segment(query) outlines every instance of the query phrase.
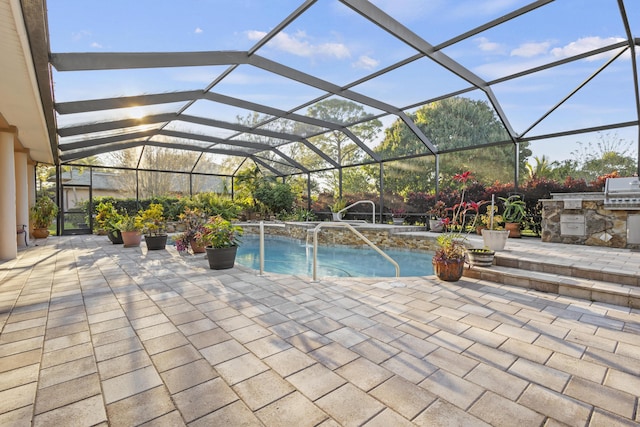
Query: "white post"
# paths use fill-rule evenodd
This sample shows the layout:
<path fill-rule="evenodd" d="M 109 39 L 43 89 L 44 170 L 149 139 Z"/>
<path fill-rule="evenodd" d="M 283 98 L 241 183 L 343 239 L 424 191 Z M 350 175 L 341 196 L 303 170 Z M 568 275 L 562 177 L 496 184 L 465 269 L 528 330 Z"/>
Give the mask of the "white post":
<path fill-rule="evenodd" d="M 493 230 L 494 210 L 495 196 L 495 194 L 492 194 L 491 206 L 490 217 L 490 230 Z"/>
<path fill-rule="evenodd" d="M 27 161 L 28 159 L 27 152 L 23 151 L 15 152 L 15 158 L 14 162 L 15 166 L 16 194 L 16 225 L 27 225 L 25 233 L 29 234 L 29 198 Z M 18 236 L 18 246 L 25 247 L 25 241 L 24 234 Z"/>
<path fill-rule="evenodd" d="M 17 130 L 12 127 L 0 129 L 0 259 L 13 259 L 17 257 L 16 222 L 16 184 L 14 156 L 14 141 Z"/>
<path fill-rule="evenodd" d="M 258 274 L 263 275 L 264 273 L 264 221 L 260 221 L 260 225 L 259 230 L 260 230 L 259 239 L 259 251 L 260 273 Z"/>

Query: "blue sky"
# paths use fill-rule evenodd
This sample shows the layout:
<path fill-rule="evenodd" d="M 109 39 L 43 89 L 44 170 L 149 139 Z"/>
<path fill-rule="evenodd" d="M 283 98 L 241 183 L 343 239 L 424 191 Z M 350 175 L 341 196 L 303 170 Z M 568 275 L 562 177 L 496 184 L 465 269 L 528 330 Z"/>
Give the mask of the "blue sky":
<path fill-rule="evenodd" d="M 111 52 L 248 50 L 301 4 L 302 0 L 195 0 L 191 1 L 145 0 L 48 0 L 48 10 L 52 52 Z M 441 51 L 483 79 L 489 81 L 535 66 L 542 65 L 622 40 L 625 36 L 616 0 L 558 0 L 525 15 L 447 47 Z M 530 126 L 604 64 L 615 51 L 495 85 L 493 89 L 515 131 L 533 136 L 636 119 L 631 57 L 625 53 L 546 119 L 529 131 Z M 349 84 L 417 52 L 335 0 L 320 0 L 259 51 L 259 55 L 339 85 Z M 56 101 L 64 101 L 204 88 L 225 70 L 226 66 L 111 71 L 54 73 Z M 527 1 L 505 0 L 478 1 L 474 0 L 376 0 L 374 4 L 433 45 L 443 43 L 458 35 L 526 5 Z M 422 59 L 377 79 L 355 86 L 353 90 L 395 106 L 403 108 L 446 93 L 466 88 L 468 84 L 427 59 Z M 319 96 L 322 92 L 254 67 L 243 65 L 212 90 L 216 92 L 287 110 Z M 577 141 L 596 141 L 595 135 L 587 134 L 533 143 L 534 154 L 559 159 L 569 156 Z M 192 112 L 230 121 L 246 111 L 195 103 Z M 633 32 L 640 30 L 640 0 L 625 1 Z M 637 142 L 637 129 L 633 127 L 615 131 L 622 139 Z M 72 118 L 60 117 L 60 125 L 92 120 L 91 114 Z M 165 105 L 148 109 L 145 113 L 174 109 L 178 106 Z M 480 90 L 464 95 L 476 99 L 487 99 Z"/>

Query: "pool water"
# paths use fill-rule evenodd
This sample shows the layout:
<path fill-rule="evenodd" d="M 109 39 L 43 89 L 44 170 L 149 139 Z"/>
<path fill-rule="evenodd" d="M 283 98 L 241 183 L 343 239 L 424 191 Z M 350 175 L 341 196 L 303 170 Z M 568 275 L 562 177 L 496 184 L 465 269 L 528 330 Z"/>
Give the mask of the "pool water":
<path fill-rule="evenodd" d="M 326 276 L 335 277 L 395 277 L 395 267 L 386 259 L 368 246 L 363 247 L 331 246 L 318 245 L 318 258 L 317 273 L 318 277 Z M 313 246 L 297 240 L 276 236 L 267 236 L 265 238 L 265 264 L 264 268 L 266 272 L 311 276 L 313 271 Z M 402 277 L 433 275 L 431 260 L 433 254 L 428 252 L 387 249 L 383 251 L 400 265 L 400 273 Z M 238 249 L 236 260 L 238 264 L 254 269 L 259 270 L 260 266 L 259 255 L 259 237 L 255 235 L 245 235 Z"/>

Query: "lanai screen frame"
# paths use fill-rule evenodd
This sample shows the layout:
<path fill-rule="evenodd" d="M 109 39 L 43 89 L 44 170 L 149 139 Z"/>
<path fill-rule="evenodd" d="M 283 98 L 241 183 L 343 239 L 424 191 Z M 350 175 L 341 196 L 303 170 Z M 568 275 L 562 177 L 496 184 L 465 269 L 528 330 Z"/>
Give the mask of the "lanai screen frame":
<path fill-rule="evenodd" d="M 382 112 L 367 118 L 374 120 L 390 113 L 401 120 L 424 145 L 428 155 L 434 156 L 437 169 L 440 154 L 452 151 L 441 150 L 427 138 L 405 112 L 421 105 L 479 90 L 483 92 L 508 135 L 508 140 L 494 142 L 487 145 L 514 145 L 514 185 L 518 187 L 519 143 L 634 126 L 638 129 L 638 142 L 640 146 L 640 97 L 635 46 L 640 45 L 640 39 L 634 38 L 625 8 L 625 0 L 617 0 L 618 11 L 626 34 L 625 40 L 493 80 L 484 80 L 470 70 L 443 53 L 443 49 L 550 4 L 554 0 L 538 0 L 439 44 L 432 45 L 382 10 L 365 0 L 339 0 L 347 7 L 417 52 L 413 55 L 346 85 L 338 85 L 266 58 L 257 52 L 315 4 L 317 0 L 301 1 L 301 5 L 247 51 L 87 53 L 51 53 L 48 44 L 45 0 L 22 2 L 25 23 L 32 43 L 32 53 L 37 72 L 56 165 L 81 166 L 77 161 L 83 158 L 128 147 L 153 146 L 245 157 L 270 174 L 284 178 L 319 171 L 308 169 L 273 146 L 256 142 L 233 139 L 243 133 L 291 142 L 298 141 L 314 152 L 336 170 L 343 167 L 308 140 L 315 135 L 290 135 L 259 129 L 260 125 L 251 127 L 214 119 L 190 116 L 182 112 L 195 102 L 205 100 L 221 103 L 272 116 L 274 120 L 284 118 L 326 129 L 343 132 L 370 157 L 362 164 L 378 164 L 382 173 L 384 163 L 404 158 L 382 159 L 347 128 L 359 122 L 336 124 L 295 113 L 308 106 L 333 96 L 338 96 Z M 168 67 L 201 66 L 227 66 L 226 71 L 201 90 L 196 90 L 66 102 L 53 102 L 51 66 L 59 72 Z M 634 86 L 635 108 L 634 120 L 529 137 L 527 132 L 571 97 L 621 55 L 630 52 Z M 515 132 L 492 89 L 495 85 L 576 61 L 617 50 L 616 54 L 521 134 Z M 468 83 L 468 87 L 409 105 L 401 106 L 391 105 L 355 92 L 352 88 L 423 58 L 427 58 Z M 217 84 L 241 65 L 254 67 L 323 91 L 321 96 L 287 111 L 213 92 Z M 177 112 L 149 116 L 141 120 L 118 120 L 64 127 L 57 127 L 55 116 L 108 109 L 160 104 L 180 101 L 187 103 Z M 175 120 L 223 128 L 234 132 L 230 137 L 222 138 L 165 130 L 166 125 Z M 160 123 L 159 128 L 104 138 L 90 137 L 99 132 L 137 126 L 146 123 Z M 159 135 L 194 140 L 211 144 L 206 149 L 181 143 L 160 143 L 151 139 Z M 296 173 L 284 172 L 260 159 L 260 153 L 270 151 L 285 165 Z M 61 145 L 60 138 L 85 135 L 85 139 Z M 197 173 L 214 176 L 230 176 L 217 174 Z M 140 172 L 153 170 L 136 167 Z M 220 145 L 236 147 L 220 149 Z M 461 149 L 472 150 L 475 146 Z"/>

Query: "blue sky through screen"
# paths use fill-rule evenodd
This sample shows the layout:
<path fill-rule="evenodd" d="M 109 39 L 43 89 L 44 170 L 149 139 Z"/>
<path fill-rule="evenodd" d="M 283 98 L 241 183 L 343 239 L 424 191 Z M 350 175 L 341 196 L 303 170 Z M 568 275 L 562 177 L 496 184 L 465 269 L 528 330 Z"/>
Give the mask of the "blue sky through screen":
<path fill-rule="evenodd" d="M 537 66 L 541 66 L 626 39 L 616 0 L 558 0 L 507 22 L 455 43 L 448 43 L 455 37 L 527 5 L 528 1 L 506 0 L 476 1 L 374 0 L 373 4 L 434 46 L 447 43 L 440 51 L 488 82 Z M 100 1 L 76 0 L 48 0 L 51 52 L 122 52 L 247 51 L 302 4 L 302 0 L 186 0 L 178 2 L 162 0 L 122 0 Z M 628 50 L 547 118 L 534 124 L 616 54 L 616 50 L 495 84 L 492 88 L 514 131 L 533 137 L 574 129 L 637 120 L 631 57 Z M 338 1 L 319 0 L 258 51 L 258 55 L 337 85 L 348 85 L 419 52 L 375 25 Z M 227 66 L 84 72 L 54 72 L 56 102 L 200 89 L 217 79 Z M 378 78 L 353 86 L 354 91 L 404 110 L 410 110 L 426 100 L 469 87 L 468 83 L 426 58 L 422 58 Z M 213 88 L 214 92 L 285 110 L 294 109 L 322 95 L 324 91 L 309 87 L 249 65 L 242 65 Z M 535 156 L 548 155 L 553 161 L 567 158 L 576 147 L 576 141 L 595 141 L 594 133 L 536 141 L 531 145 Z M 203 115 L 233 122 L 239 109 L 200 101 L 193 109 Z M 640 30 L 640 1 L 625 1 L 633 30 Z M 608 131 L 636 145 L 638 130 L 633 126 Z"/>

